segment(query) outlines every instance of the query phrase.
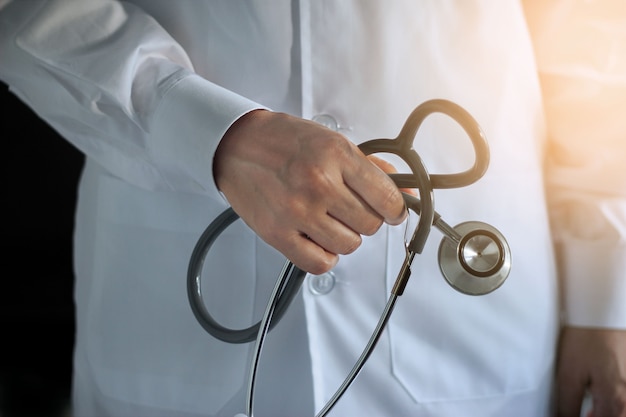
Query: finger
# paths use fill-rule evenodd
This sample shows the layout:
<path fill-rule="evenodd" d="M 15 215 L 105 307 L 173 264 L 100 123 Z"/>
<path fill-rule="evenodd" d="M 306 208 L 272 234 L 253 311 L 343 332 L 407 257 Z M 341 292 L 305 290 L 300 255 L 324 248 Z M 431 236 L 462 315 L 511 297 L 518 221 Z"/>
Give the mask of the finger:
<path fill-rule="evenodd" d="M 403 221 L 406 216 L 404 201 L 401 193 L 393 182 L 382 170 L 377 168 L 366 158 L 357 158 L 358 162 L 353 168 L 344 170 L 344 180 L 347 186 L 349 187 L 367 203 L 386 223 L 394 225 L 399 224 Z"/>
<path fill-rule="evenodd" d="M 334 198 L 329 202 L 328 215 L 340 222 L 353 231 L 361 235 L 371 236 L 380 228 L 383 222 L 383 218 L 371 207 L 362 199 L 350 189 L 346 189 L 343 197 Z"/>
<path fill-rule="evenodd" d="M 329 271 L 336 265 L 339 259 L 338 255 L 327 251 L 322 247 L 302 233 L 294 233 L 289 241 L 290 243 L 283 248 L 276 248 L 282 253 L 297 267 L 302 270 L 312 274 L 319 275 Z"/>
<path fill-rule="evenodd" d="M 345 255 L 352 253 L 361 245 L 362 240 L 360 234 L 351 229 L 341 222 L 331 216 L 327 215 L 320 218 L 315 221 L 311 221 L 302 226 L 302 232 L 311 240 L 330 253 Z"/>
<path fill-rule="evenodd" d="M 600 370 L 596 369 L 591 383 L 590 390 L 593 401 L 592 415 L 599 416 L 605 416 L 626 417 L 626 382 L 618 373 L 618 366 L 614 365 Z"/>
<path fill-rule="evenodd" d="M 371 161 L 374 165 L 378 166 L 381 169 L 387 174 L 391 173 L 395 173 L 398 171 L 397 170 L 394 165 L 385 160 L 380 158 L 376 155 L 370 154 L 371 155 L 367 155 L 367 159 Z"/>
<path fill-rule="evenodd" d="M 563 332 L 561 342 L 558 376 L 559 384 L 566 393 L 558 397 L 563 397 L 568 394 L 577 401 L 569 400 L 572 405 L 568 405 L 566 398 L 559 398 L 559 405 L 562 410 L 559 415 L 579 415 L 576 405 L 580 391 L 587 388 L 593 400 L 592 416 L 626 417 L 626 362 L 622 360 L 626 347 L 626 332 L 606 330 L 566 327 Z M 568 383 L 574 384 L 573 388 L 569 388 L 570 393 L 566 392 Z"/>
<path fill-rule="evenodd" d="M 382 216 L 378 213 L 350 187 L 344 187 L 333 190 L 336 192 L 328 199 L 328 203 L 327 211 L 329 215 L 355 232 L 361 235 L 371 236 L 379 230 L 384 220 Z M 368 156 L 368 160 L 371 157 L 378 161 L 382 161 L 375 157 Z"/>
<path fill-rule="evenodd" d="M 589 412 L 589 416 L 609 416 L 622 417 L 626 416 L 626 403 L 624 402 L 624 398 L 620 398 L 614 391 L 609 389 L 608 391 L 592 390 L 593 404 L 591 411 Z"/>
<path fill-rule="evenodd" d="M 582 341 L 578 338 L 579 334 L 569 328 L 565 328 L 561 334 L 559 349 L 559 354 L 556 379 L 557 387 L 557 415 L 560 417 L 579 416 L 581 411 L 582 404 L 590 381 L 590 377 L 587 364 L 585 358 L 581 358 L 579 351 Z"/>
<path fill-rule="evenodd" d="M 579 416 L 586 389 L 586 385 L 581 383 L 578 381 L 569 381 L 559 378 L 557 394 L 557 402 L 558 416 L 562 417 Z"/>
<path fill-rule="evenodd" d="M 368 155 L 367 158 L 387 174 L 392 174 L 398 172 L 395 166 L 387 161 L 380 158 L 374 155 Z M 417 197 L 417 192 L 413 189 L 405 188 L 400 188 L 400 191 Z"/>

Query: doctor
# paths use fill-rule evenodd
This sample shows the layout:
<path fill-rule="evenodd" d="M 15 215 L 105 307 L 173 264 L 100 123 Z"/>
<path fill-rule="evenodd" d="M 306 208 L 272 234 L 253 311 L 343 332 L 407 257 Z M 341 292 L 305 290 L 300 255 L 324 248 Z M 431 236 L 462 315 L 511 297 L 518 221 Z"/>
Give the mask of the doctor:
<path fill-rule="evenodd" d="M 478 219 L 494 225 L 507 237 L 513 254 L 513 271 L 501 289 L 480 298 L 455 293 L 441 278 L 435 258 L 440 237 L 434 231 L 423 254 L 414 261 L 412 277 L 374 354 L 354 384 L 332 412 L 336 416 L 523 416 L 578 415 L 585 391 L 592 393 L 594 416 L 626 417 L 626 187 L 623 163 L 626 158 L 624 104 L 626 93 L 626 13 L 622 2 L 532 1 L 525 11 L 518 2 L 466 1 L 229 1 L 213 2 L 154 0 L 80 2 L 52 1 L 0 2 L 0 77 L 26 103 L 88 157 L 80 183 L 75 234 L 77 336 L 74 356 L 74 416 L 229 416 L 243 411 L 250 345 L 229 345 L 211 338 L 197 323 L 186 300 L 185 275 L 190 253 L 201 231 L 230 204 L 245 219 L 223 236 L 207 261 L 210 276 L 204 293 L 210 310 L 220 321 L 237 328 L 258 321 L 284 254 L 310 273 L 294 305 L 270 336 L 264 352 L 255 416 L 312 416 L 337 388 L 359 354 L 384 306 L 403 254 L 402 200 L 386 176 L 351 144 L 378 137 L 394 137 L 413 108 L 430 98 L 445 98 L 459 103 L 481 124 L 491 147 L 491 165 L 485 177 L 471 187 L 435 192 L 436 209 L 452 224 Z M 441 115 L 433 115 L 421 128 L 414 144 L 432 174 L 464 170 L 472 160 L 471 146 L 458 127 Z"/>

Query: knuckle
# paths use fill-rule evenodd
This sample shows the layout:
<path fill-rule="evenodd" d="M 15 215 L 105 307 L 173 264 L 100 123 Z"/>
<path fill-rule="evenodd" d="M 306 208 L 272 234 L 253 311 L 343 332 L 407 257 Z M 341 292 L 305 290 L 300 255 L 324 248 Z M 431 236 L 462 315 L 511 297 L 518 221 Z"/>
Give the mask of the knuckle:
<path fill-rule="evenodd" d="M 392 186 L 388 187 L 382 199 L 382 206 L 386 217 L 398 218 L 402 213 L 404 209 L 404 200 L 401 194 L 394 184 L 393 188 Z"/>
<path fill-rule="evenodd" d="M 317 199 L 323 196 L 328 196 L 334 193 L 338 181 L 335 176 L 333 171 L 322 166 L 315 165 L 309 167 L 305 176 L 304 188 L 311 198 Z"/>
<path fill-rule="evenodd" d="M 331 181 L 326 172 L 314 166 L 310 168 L 307 172 L 306 177 L 306 188 L 312 196 L 316 196 L 325 193 L 330 187 Z"/>
<path fill-rule="evenodd" d="M 346 242 L 343 246 L 342 250 L 338 252 L 343 255 L 347 255 L 352 253 L 356 251 L 360 246 L 362 242 L 362 237 L 358 234 L 354 234 L 351 238 L 346 240 Z"/>
<path fill-rule="evenodd" d="M 314 204 L 328 197 L 334 190 L 334 182 L 331 173 L 321 166 L 315 165 L 306 165 L 294 169 L 288 174 L 291 193 L 288 204 L 292 205 L 300 205 L 305 206 Z"/>
<path fill-rule="evenodd" d="M 309 206 L 303 199 L 298 196 L 294 196 L 286 201 L 281 205 L 282 209 L 277 215 L 281 220 L 282 222 L 289 221 L 293 222 L 297 224 L 301 222 L 300 219 L 306 218 L 309 210 L 308 208 Z"/>
<path fill-rule="evenodd" d="M 326 261 L 320 261 L 312 264 L 310 268 L 306 271 L 314 275 L 320 275 L 325 273 L 332 269 L 334 265 L 333 263 Z"/>
<path fill-rule="evenodd" d="M 383 223 L 382 219 L 377 218 L 373 220 L 369 223 L 369 224 L 365 226 L 362 232 L 363 235 L 367 236 L 371 236 L 373 235 L 379 230 Z"/>
<path fill-rule="evenodd" d="M 314 275 L 320 275 L 325 273 L 329 271 L 336 265 L 338 260 L 338 256 L 330 253 L 326 253 L 321 256 L 315 259 L 310 260 L 300 269 L 302 269 Z"/>

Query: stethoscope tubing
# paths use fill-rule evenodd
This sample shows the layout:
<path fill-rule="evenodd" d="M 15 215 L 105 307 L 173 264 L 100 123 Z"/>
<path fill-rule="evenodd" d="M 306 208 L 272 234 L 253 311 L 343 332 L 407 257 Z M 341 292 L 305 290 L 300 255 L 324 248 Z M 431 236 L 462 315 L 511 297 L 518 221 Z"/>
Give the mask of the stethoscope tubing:
<path fill-rule="evenodd" d="M 279 277 L 274 287 L 261 320 L 258 325 L 258 331 L 256 336 L 256 340 L 250 367 L 247 393 L 246 400 L 246 416 L 253 417 L 253 407 L 257 373 L 260 360 L 266 337 L 272 326 L 273 318 L 278 311 L 278 305 L 281 301 L 281 296 L 284 292 L 284 288 L 289 282 L 295 265 L 288 260 L 284 265 Z"/>
<path fill-rule="evenodd" d="M 380 317 L 376 327 L 362 353 L 341 385 L 323 408 L 316 415 L 316 417 L 323 417 L 327 415 L 343 395 L 358 375 L 372 353 L 390 318 L 399 295 L 392 293 L 388 299 L 387 303 L 383 312 Z"/>
<path fill-rule="evenodd" d="M 267 335 L 270 329 L 273 316 L 275 313 L 283 288 L 289 279 L 291 271 L 295 267 L 291 262 L 287 261 L 284 266 L 279 278 L 275 285 L 258 328 L 258 332 L 251 362 L 246 401 L 246 417 L 254 417 L 254 398 L 257 373 L 261 355 Z M 399 295 L 392 291 L 378 322 L 360 356 L 349 373 L 333 395 L 325 405 L 315 416 L 318 417 L 325 417 L 332 409 L 354 381 L 373 352 L 390 318 Z M 411 259 L 407 258 L 404 264 L 410 264 Z"/>
<path fill-rule="evenodd" d="M 413 174 L 389 174 L 399 188 L 416 188 L 419 192 L 419 199 L 405 196 L 406 206 L 419 214 L 419 221 L 414 233 L 408 244 L 408 249 L 414 253 L 421 253 L 425 245 L 433 224 L 440 227 L 441 217 L 434 209 L 433 189 L 459 187 L 468 185 L 480 179 L 487 169 L 490 157 L 488 144 L 479 126 L 468 112 L 453 102 L 441 99 L 434 99 L 422 103 L 413 110 L 396 139 L 375 139 L 362 143 L 359 147 L 365 155 L 377 153 L 394 153 L 405 160 Z M 462 127 L 471 139 L 475 153 L 475 161 L 471 169 L 455 174 L 429 174 L 417 152 L 413 148 L 413 141 L 419 128 L 426 117 L 436 112 L 448 115 Z M 195 246 L 190 259 L 187 275 L 187 290 L 189 302 L 194 315 L 203 328 L 214 337 L 229 343 L 247 343 L 255 340 L 259 330 L 260 322 L 243 329 L 231 329 L 223 326 L 216 321 L 207 310 L 203 301 L 201 285 L 201 273 L 206 255 L 217 238 L 227 227 L 239 218 L 232 208 L 228 208 L 222 213 L 205 229 Z M 294 266 L 278 299 L 271 328 L 279 321 L 296 295 L 307 273 Z M 448 232 L 454 232 L 451 228 L 447 227 Z"/>
<path fill-rule="evenodd" d="M 373 139 L 358 146 L 365 155 L 377 153 L 392 153 L 401 157 L 411 169 L 412 174 L 389 174 L 398 187 L 418 189 L 420 198 L 404 193 L 406 207 L 419 215 L 419 221 L 411 239 L 405 242 L 405 259 L 384 309 L 368 342 L 350 372 L 324 407 L 315 416 L 322 417 L 327 415 L 358 375 L 372 353 L 390 318 L 398 297 L 402 294 L 411 274 L 410 267 L 415 255 L 422 252 L 433 225 L 440 229 L 454 245 L 446 246 L 440 261 L 458 257 L 462 237 L 456 229 L 446 224 L 434 209 L 433 190 L 439 188 L 457 188 L 472 184 L 483 176 L 489 164 L 489 148 L 480 128 L 471 115 L 455 103 L 445 100 L 435 99 L 423 103 L 413 111 L 395 139 Z M 187 288 L 189 302 L 196 319 L 208 333 L 221 340 L 230 343 L 246 343 L 256 340 L 249 372 L 246 402 L 247 417 L 253 417 L 253 409 L 257 372 L 264 344 L 269 331 L 277 324 L 298 292 L 306 274 L 289 261 L 285 263 L 273 290 L 261 320 L 247 328 L 237 330 L 224 327 L 214 320 L 204 305 L 201 288 L 201 273 L 205 257 L 217 237 L 231 224 L 240 217 L 229 207 L 210 224 L 200 237 L 193 251 L 188 267 Z M 413 148 L 413 142 L 418 129 L 426 117 L 435 112 L 444 113 L 460 124 L 472 141 L 475 154 L 473 166 L 465 171 L 454 174 L 440 174 L 430 175 L 417 152 Z M 489 283 L 492 288 L 464 291 L 469 294 L 484 294 L 498 287 L 506 278 L 510 264 L 510 251 L 503 237 L 492 227 L 474 222 L 470 226 L 464 225 L 463 229 L 469 228 L 471 233 L 485 234 L 497 242 L 501 239 L 504 243 L 498 246 L 506 259 L 502 262 L 505 272 L 492 273 L 495 283 Z M 458 291 L 465 292 L 454 282 L 450 282 L 449 275 L 455 280 L 462 271 L 458 268 L 450 271 L 441 269 L 445 277 Z"/>
<path fill-rule="evenodd" d="M 433 113 L 441 113 L 450 117 L 461 126 L 471 141 L 474 149 L 474 163 L 470 168 L 464 171 L 452 174 L 428 174 L 430 186 L 434 189 L 441 189 L 460 188 L 471 184 L 479 180 L 487 171 L 490 161 L 490 153 L 488 143 L 480 127 L 473 117 L 462 107 L 455 103 L 444 99 L 434 99 L 425 102 L 416 107 L 407 119 L 396 139 L 374 139 L 361 144 L 360 148 L 369 154 L 376 153 L 393 153 L 404 159 L 409 165 L 411 169 L 420 166 L 425 167 L 420 159 L 415 159 L 418 153 L 413 150 L 413 142 L 418 130 L 425 119 Z M 419 177 L 414 174 L 389 174 L 399 188 L 419 188 Z M 406 161 L 407 156 L 414 162 Z"/>
<path fill-rule="evenodd" d="M 214 319 L 206 308 L 202 296 L 201 276 L 205 258 L 213 244 L 223 231 L 240 217 L 229 207 L 220 214 L 205 230 L 200 237 L 191 255 L 187 273 L 187 293 L 190 306 L 194 315 L 205 331 L 220 340 L 233 344 L 247 343 L 255 340 L 259 331 L 260 322 L 243 329 L 233 329 L 223 326 Z M 289 271 L 288 279 L 281 289 L 280 295 L 276 303 L 275 320 L 272 321 L 271 328 L 275 326 L 280 320 L 296 295 L 307 273 L 294 266 Z"/>

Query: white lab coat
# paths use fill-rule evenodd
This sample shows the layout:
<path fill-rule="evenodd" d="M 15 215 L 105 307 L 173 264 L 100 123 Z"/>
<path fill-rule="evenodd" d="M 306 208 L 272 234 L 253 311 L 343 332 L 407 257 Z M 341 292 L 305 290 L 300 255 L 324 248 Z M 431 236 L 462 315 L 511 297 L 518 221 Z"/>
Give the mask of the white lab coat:
<path fill-rule="evenodd" d="M 394 137 L 413 108 L 425 100 L 442 97 L 459 103 L 479 121 L 490 144 L 492 164 L 482 180 L 462 189 L 435 191 L 435 207 L 449 224 L 476 219 L 492 224 L 507 237 L 513 256 L 512 274 L 500 289 L 483 297 L 471 297 L 456 292 L 441 278 L 436 259 L 441 234 L 434 229 L 424 253 L 414 261 L 412 276 L 383 337 L 367 365 L 331 415 L 342 416 L 549 416 L 556 339 L 560 323 L 557 274 L 544 185 L 552 186 L 555 209 L 566 210 L 585 200 L 591 213 L 602 213 L 588 237 L 571 235 L 590 222 L 558 217 L 561 270 L 567 272 L 565 320 L 572 324 L 626 327 L 624 270 L 626 226 L 624 170 L 599 182 L 600 169 L 615 170 L 626 151 L 611 138 L 596 140 L 594 150 L 605 158 L 601 168 L 581 162 L 574 168 L 553 163 L 546 178 L 543 171 L 546 129 L 534 54 L 521 6 L 515 1 L 272 1 L 220 2 L 136 0 L 128 3 L 54 1 L 11 3 L 0 13 L 2 57 L 0 76 L 36 112 L 88 156 L 80 185 L 75 235 L 77 334 L 74 377 L 75 416 L 227 416 L 244 411 L 245 382 L 251 345 L 230 345 L 216 340 L 201 329 L 188 306 L 185 283 L 188 258 L 201 232 L 228 204 L 213 183 L 211 159 L 223 133 L 240 115 L 260 107 L 311 118 L 325 113 L 354 142 L 380 137 Z M 383 308 L 403 256 L 403 226 L 383 228 L 354 254 L 342 258 L 330 277 L 308 277 L 291 310 L 270 335 L 262 357 L 256 416 L 310 416 L 331 397 L 360 353 Z M 240 223 L 222 235 L 206 262 L 204 293 L 210 311 L 223 323 L 239 328 L 258 320 L 283 259 Z M 423 125 L 414 144 L 431 173 L 457 172 L 471 165 L 472 150 L 461 130 L 441 115 L 433 115 Z M 591 244 L 599 255 L 611 251 L 611 261 L 583 255 Z M 597 196 L 595 200 L 574 192 L 572 183 Z M 591 151 L 576 144 L 569 147 L 577 156 Z M 554 134 L 555 144 L 569 143 L 567 135 Z M 591 281 L 579 270 L 598 272 Z M 597 289 L 596 297 L 585 297 L 590 288 Z M 624 92 L 624 78 L 615 83 Z"/>

